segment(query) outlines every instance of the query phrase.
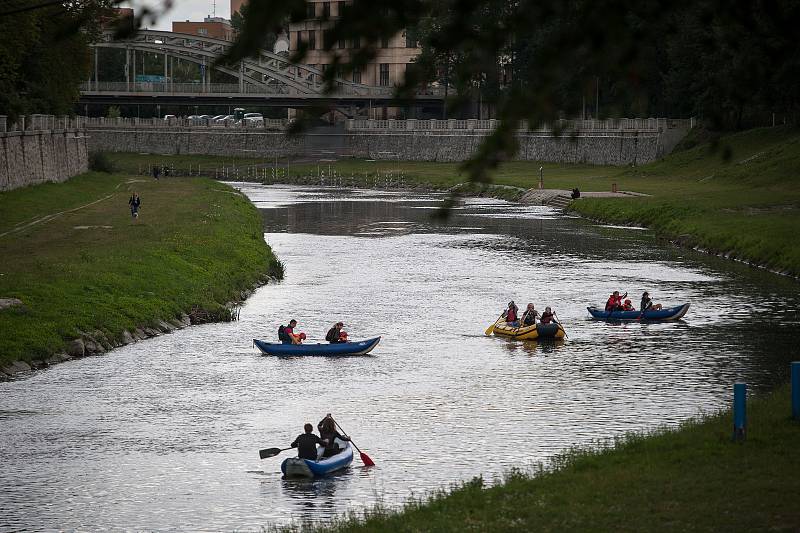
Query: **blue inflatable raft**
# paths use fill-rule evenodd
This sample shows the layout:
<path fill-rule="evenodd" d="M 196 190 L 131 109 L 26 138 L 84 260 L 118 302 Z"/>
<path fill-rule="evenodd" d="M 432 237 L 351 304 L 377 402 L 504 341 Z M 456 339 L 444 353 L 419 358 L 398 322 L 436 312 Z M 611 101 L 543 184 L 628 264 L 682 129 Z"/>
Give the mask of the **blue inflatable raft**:
<path fill-rule="evenodd" d="M 374 349 L 380 341 L 381 337 L 374 338 L 361 341 L 329 344 L 302 344 L 296 345 L 292 344 L 270 343 L 255 339 L 253 341 L 254 345 L 263 353 L 268 355 L 279 356 L 342 356 L 363 355 L 368 353 Z"/>
<path fill-rule="evenodd" d="M 353 448 L 350 442 L 336 439 L 341 449 L 337 454 L 326 458 L 322 458 L 323 448 L 318 448 L 318 460 L 303 459 L 295 457 L 285 459 L 281 465 L 281 470 L 285 477 L 289 478 L 298 477 L 312 478 L 315 477 L 321 477 L 331 473 L 348 467 L 353 461 Z"/>
<path fill-rule="evenodd" d="M 603 320 L 622 321 L 626 320 L 659 321 L 666 321 L 677 320 L 683 317 L 688 311 L 690 304 L 686 303 L 678 306 L 656 310 L 648 310 L 643 313 L 637 310 L 633 311 L 615 311 L 611 312 L 595 307 L 586 307 L 593 318 Z"/>

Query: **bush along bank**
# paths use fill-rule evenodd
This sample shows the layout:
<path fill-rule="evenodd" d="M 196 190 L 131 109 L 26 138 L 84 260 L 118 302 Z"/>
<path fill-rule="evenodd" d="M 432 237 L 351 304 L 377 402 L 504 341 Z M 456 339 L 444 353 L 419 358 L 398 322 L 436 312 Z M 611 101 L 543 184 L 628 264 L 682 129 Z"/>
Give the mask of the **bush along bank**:
<path fill-rule="evenodd" d="M 60 184 L 45 184 L 0 194 L 0 256 L 4 257 L 0 275 L 0 317 L 0 370 L 6 375 L 72 358 L 104 352 L 121 345 L 200 322 L 235 319 L 235 303 L 245 299 L 256 286 L 283 276 L 283 267 L 264 241 L 262 216 L 247 198 L 226 185 L 206 178 L 136 179 L 111 174 L 89 173 Z M 127 202 L 134 191 L 142 198 L 138 218 L 132 216 Z"/>
<path fill-rule="evenodd" d="M 412 501 L 399 511 L 378 507 L 359 516 L 353 513 L 327 527 L 311 526 L 307 530 L 343 533 L 347 532 L 554 531 L 795 531 L 800 529 L 800 477 L 800 454 L 796 454 L 800 423 L 790 418 L 790 387 L 784 386 L 773 393 L 749 399 L 747 408 L 748 432 L 745 442 L 732 442 L 733 414 L 725 412 L 686 422 L 678 428 L 659 430 L 647 435 L 628 435 L 610 446 L 568 451 L 527 473 L 511 472 L 502 483 L 487 488 L 479 478 L 451 491 Z"/>

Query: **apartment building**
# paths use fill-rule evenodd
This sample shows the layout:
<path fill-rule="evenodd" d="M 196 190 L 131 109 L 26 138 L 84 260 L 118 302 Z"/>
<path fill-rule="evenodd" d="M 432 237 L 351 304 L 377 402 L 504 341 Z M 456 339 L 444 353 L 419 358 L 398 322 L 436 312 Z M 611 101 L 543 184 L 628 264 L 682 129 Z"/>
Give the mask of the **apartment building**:
<path fill-rule="evenodd" d="M 407 66 L 420 52 L 417 43 L 408 32 L 402 32 L 379 43 L 377 55 L 374 61 L 349 75 L 350 81 L 368 85 L 392 87 L 403 79 Z M 321 68 L 331 62 L 330 56 L 323 50 L 326 37 L 326 29 L 334 24 L 331 20 L 325 21 L 326 18 L 337 19 L 345 5 L 345 1 L 306 0 L 307 18 L 304 22 L 291 24 L 289 28 L 290 51 L 297 51 L 300 42 L 307 43 L 309 48 L 305 61 L 310 66 Z M 353 42 L 339 41 L 332 48 L 346 56 L 361 45 L 358 41 Z"/>

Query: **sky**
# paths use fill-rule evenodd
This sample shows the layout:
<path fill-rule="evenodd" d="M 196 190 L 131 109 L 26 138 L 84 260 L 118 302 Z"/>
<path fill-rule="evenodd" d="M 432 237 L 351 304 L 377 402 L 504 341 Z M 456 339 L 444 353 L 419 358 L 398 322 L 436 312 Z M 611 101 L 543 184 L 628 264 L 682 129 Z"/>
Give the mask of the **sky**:
<path fill-rule="evenodd" d="M 206 17 L 213 14 L 214 10 L 214 0 L 173 0 L 173 5 L 171 9 L 158 19 L 157 23 L 153 25 L 145 24 L 149 29 L 153 29 L 171 31 L 171 25 L 172 21 L 201 21 Z M 158 11 L 162 9 L 162 4 L 160 0 L 130 0 L 122 4 L 122 7 L 130 7 L 134 8 L 136 15 L 140 12 L 138 7 L 146 5 Z M 216 16 L 230 19 L 230 0 L 216 0 Z"/>

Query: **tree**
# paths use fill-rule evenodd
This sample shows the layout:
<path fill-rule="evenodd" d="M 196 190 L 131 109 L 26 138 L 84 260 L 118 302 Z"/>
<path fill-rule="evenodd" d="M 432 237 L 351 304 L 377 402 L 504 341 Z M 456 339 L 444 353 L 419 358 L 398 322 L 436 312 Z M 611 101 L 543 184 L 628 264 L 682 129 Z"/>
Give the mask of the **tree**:
<path fill-rule="evenodd" d="M 68 114 L 72 112 L 79 95 L 79 84 L 88 78 L 90 53 L 88 43 L 100 33 L 100 20 L 110 15 L 111 0 L 93 0 L 82 3 L 75 2 L 43 4 L 34 0 L 16 0 L 0 7 L 0 114 L 6 114 L 14 122 L 20 114 L 35 113 Z"/>

